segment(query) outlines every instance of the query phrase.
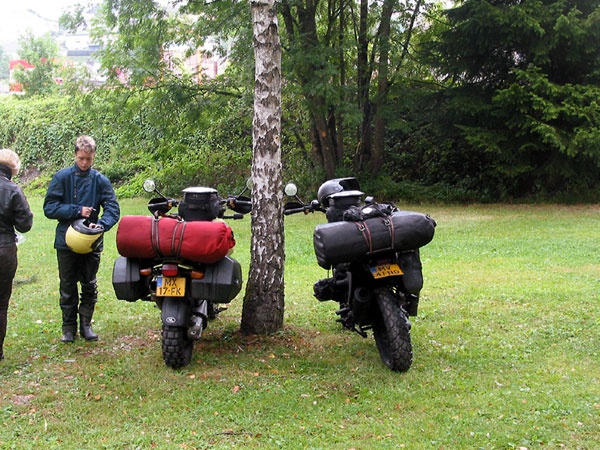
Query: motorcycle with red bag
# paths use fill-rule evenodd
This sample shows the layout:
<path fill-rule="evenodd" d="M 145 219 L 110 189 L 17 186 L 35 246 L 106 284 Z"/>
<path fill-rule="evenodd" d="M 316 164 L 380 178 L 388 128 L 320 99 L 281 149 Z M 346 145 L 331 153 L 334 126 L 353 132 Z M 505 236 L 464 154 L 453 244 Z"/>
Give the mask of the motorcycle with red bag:
<path fill-rule="evenodd" d="M 226 308 L 218 305 L 230 303 L 242 288 L 242 273 L 240 264 L 230 256 L 235 244 L 232 229 L 221 219 L 240 219 L 251 210 L 251 199 L 242 194 L 252 186 L 247 185 L 241 194 L 222 199 L 215 189 L 206 187 L 190 187 L 183 190 L 183 200 L 179 201 L 162 195 L 157 189 L 153 180 L 146 180 L 143 186 L 145 191 L 159 195 L 149 201 L 148 206 L 151 216 L 124 216 L 119 223 L 116 238 L 118 251 L 121 256 L 114 263 L 112 281 L 117 299 L 133 302 L 140 300 L 154 302 L 161 311 L 162 329 L 162 353 L 165 364 L 175 370 L 190 364 L 194 344 L 201 336 L 209 321 Z M 233 215 L 225 215 L 226 207 L 234 211 Z M 173 207 L 178 207 L 178 213 L 169 213 Z"/>
<path fill-rule="evenodd" d="M 285 187 L 285 194 L 296 199 L 284 205 L 284 214 L 324 212 L 329 223 L 319 225 L 314 229 L 313 242 L 318 264 L 323 268 L 332 271 L 332 276 L 318 281 L 314 285 L 314 296 L 320 301 L 334 300 L 341 306 L 336 312 L 342 325 L 366 338 L 368 330 L 372 331 L 381 360 L 393 371 L 407 371 L 412 364 L 411 323 L 408 316 L 416 316 L 423 280 L 419 249 L 433 239 L 436 223 L 430 216 L 420 213 L 400 210 L 391 203 L 376 203 L 372 197 L 365 197 L 356 178 L 349 177 L 328 180 L 319 187 L 317 199 L 306 205 L 298 196 L 296 187 L 292 182 Z"/>

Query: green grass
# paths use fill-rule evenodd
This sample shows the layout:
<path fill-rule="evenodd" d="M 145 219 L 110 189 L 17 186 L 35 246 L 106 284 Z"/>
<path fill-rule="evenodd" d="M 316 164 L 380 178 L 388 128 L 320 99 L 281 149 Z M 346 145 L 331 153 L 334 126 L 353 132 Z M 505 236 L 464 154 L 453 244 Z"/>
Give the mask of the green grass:
<path fill-rule="evenodd" d="M 286 312 L 284 329 L 271 337 L 246 337 L 239 334 L 243 290 L 195 346 L 193 364 L 177 372 L 165 367 L 160 353 L 160 313 L 150 302 L 122 303 L 114 297 L 111 282 L 112 263 L 116 257 L 115 230 L 108 232 L 99 277 L 99 298 L 94 328 L 101 340 L 92 344 L 79 339 L 72 345 L 61 344 L 56 258 L 52 245 L 54 222 L 43 218 L 40 198 L 32 198 L 35 226 L 19 249 L 19 267 L 9 313 L 9 328 L 5 345 L 6 360 L 0 364 L 0 449 L 189 449 L 193 448 L 428 449 L 596 449 L 600 440 L 600 208 L 596 206 L 484 206 L 450 207 L 411 205 L 404 208 L 431 214 L 439 222 L 433 242 L 422 250 L 425 282 L 418 317 L 413 320 L 414 364 L 406 374 L 391 373 L 380 361 L 373 341 L 343 330 L 335 321 L 335 303 L 320 303 L 312 297 L 312 283 L 328 274 L 317 266 L 312 249 L 312 229 L 325 217 L 316 215 L 286 217 Z M 248 273 L 250 226 L 248 218 L 232 223 L 238 243 L 234 255 Z M 141 199 L 122 201 L 123 214 L 145 214 L 145 201 Z"/>

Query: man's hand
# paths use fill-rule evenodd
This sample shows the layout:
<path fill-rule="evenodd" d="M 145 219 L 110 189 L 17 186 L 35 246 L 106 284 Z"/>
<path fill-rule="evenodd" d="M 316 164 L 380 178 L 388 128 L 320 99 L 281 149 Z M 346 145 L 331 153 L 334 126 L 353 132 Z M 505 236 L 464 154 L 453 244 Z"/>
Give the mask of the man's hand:
<path fill-rule="evenodd" d="M 85 218 L 89 218 L 94 210 L 95 209 L 91 207 L 87 207 L 83 206 L 81 209 L 81 216 Z"/>

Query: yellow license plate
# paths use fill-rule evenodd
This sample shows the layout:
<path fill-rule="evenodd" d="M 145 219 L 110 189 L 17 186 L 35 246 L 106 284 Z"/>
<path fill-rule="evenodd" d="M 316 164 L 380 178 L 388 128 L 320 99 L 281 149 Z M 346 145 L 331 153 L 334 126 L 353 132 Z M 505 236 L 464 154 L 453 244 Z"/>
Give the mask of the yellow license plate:
<path fill-rule="evenodd" d="M 398 264 L 385 264 L 369 268 L 374 278 L 378 279 L 393 276 L 399 276 L 404 274 Z"/>
<path fill-rule="evenodd" d="M 185 294 L 185 285 L 186 279 L 182 277 L 158 277 L 156 281 L 157 285 L 156 290 L 156 296 L 163 297 L 183 297 Z"/>

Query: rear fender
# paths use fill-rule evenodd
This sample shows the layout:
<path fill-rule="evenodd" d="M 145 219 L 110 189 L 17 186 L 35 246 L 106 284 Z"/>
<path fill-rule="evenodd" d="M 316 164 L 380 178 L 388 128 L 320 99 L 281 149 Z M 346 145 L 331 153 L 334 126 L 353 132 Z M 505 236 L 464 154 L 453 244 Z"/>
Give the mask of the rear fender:
<path fill-rule="evenodd" d="M 175 297 L 167 297 L 162 301 L 161 316 L 162 322 L 166 325 L 173 326 L 188 327 L 191 309 L 188 299 L 186 299 Z"/>

